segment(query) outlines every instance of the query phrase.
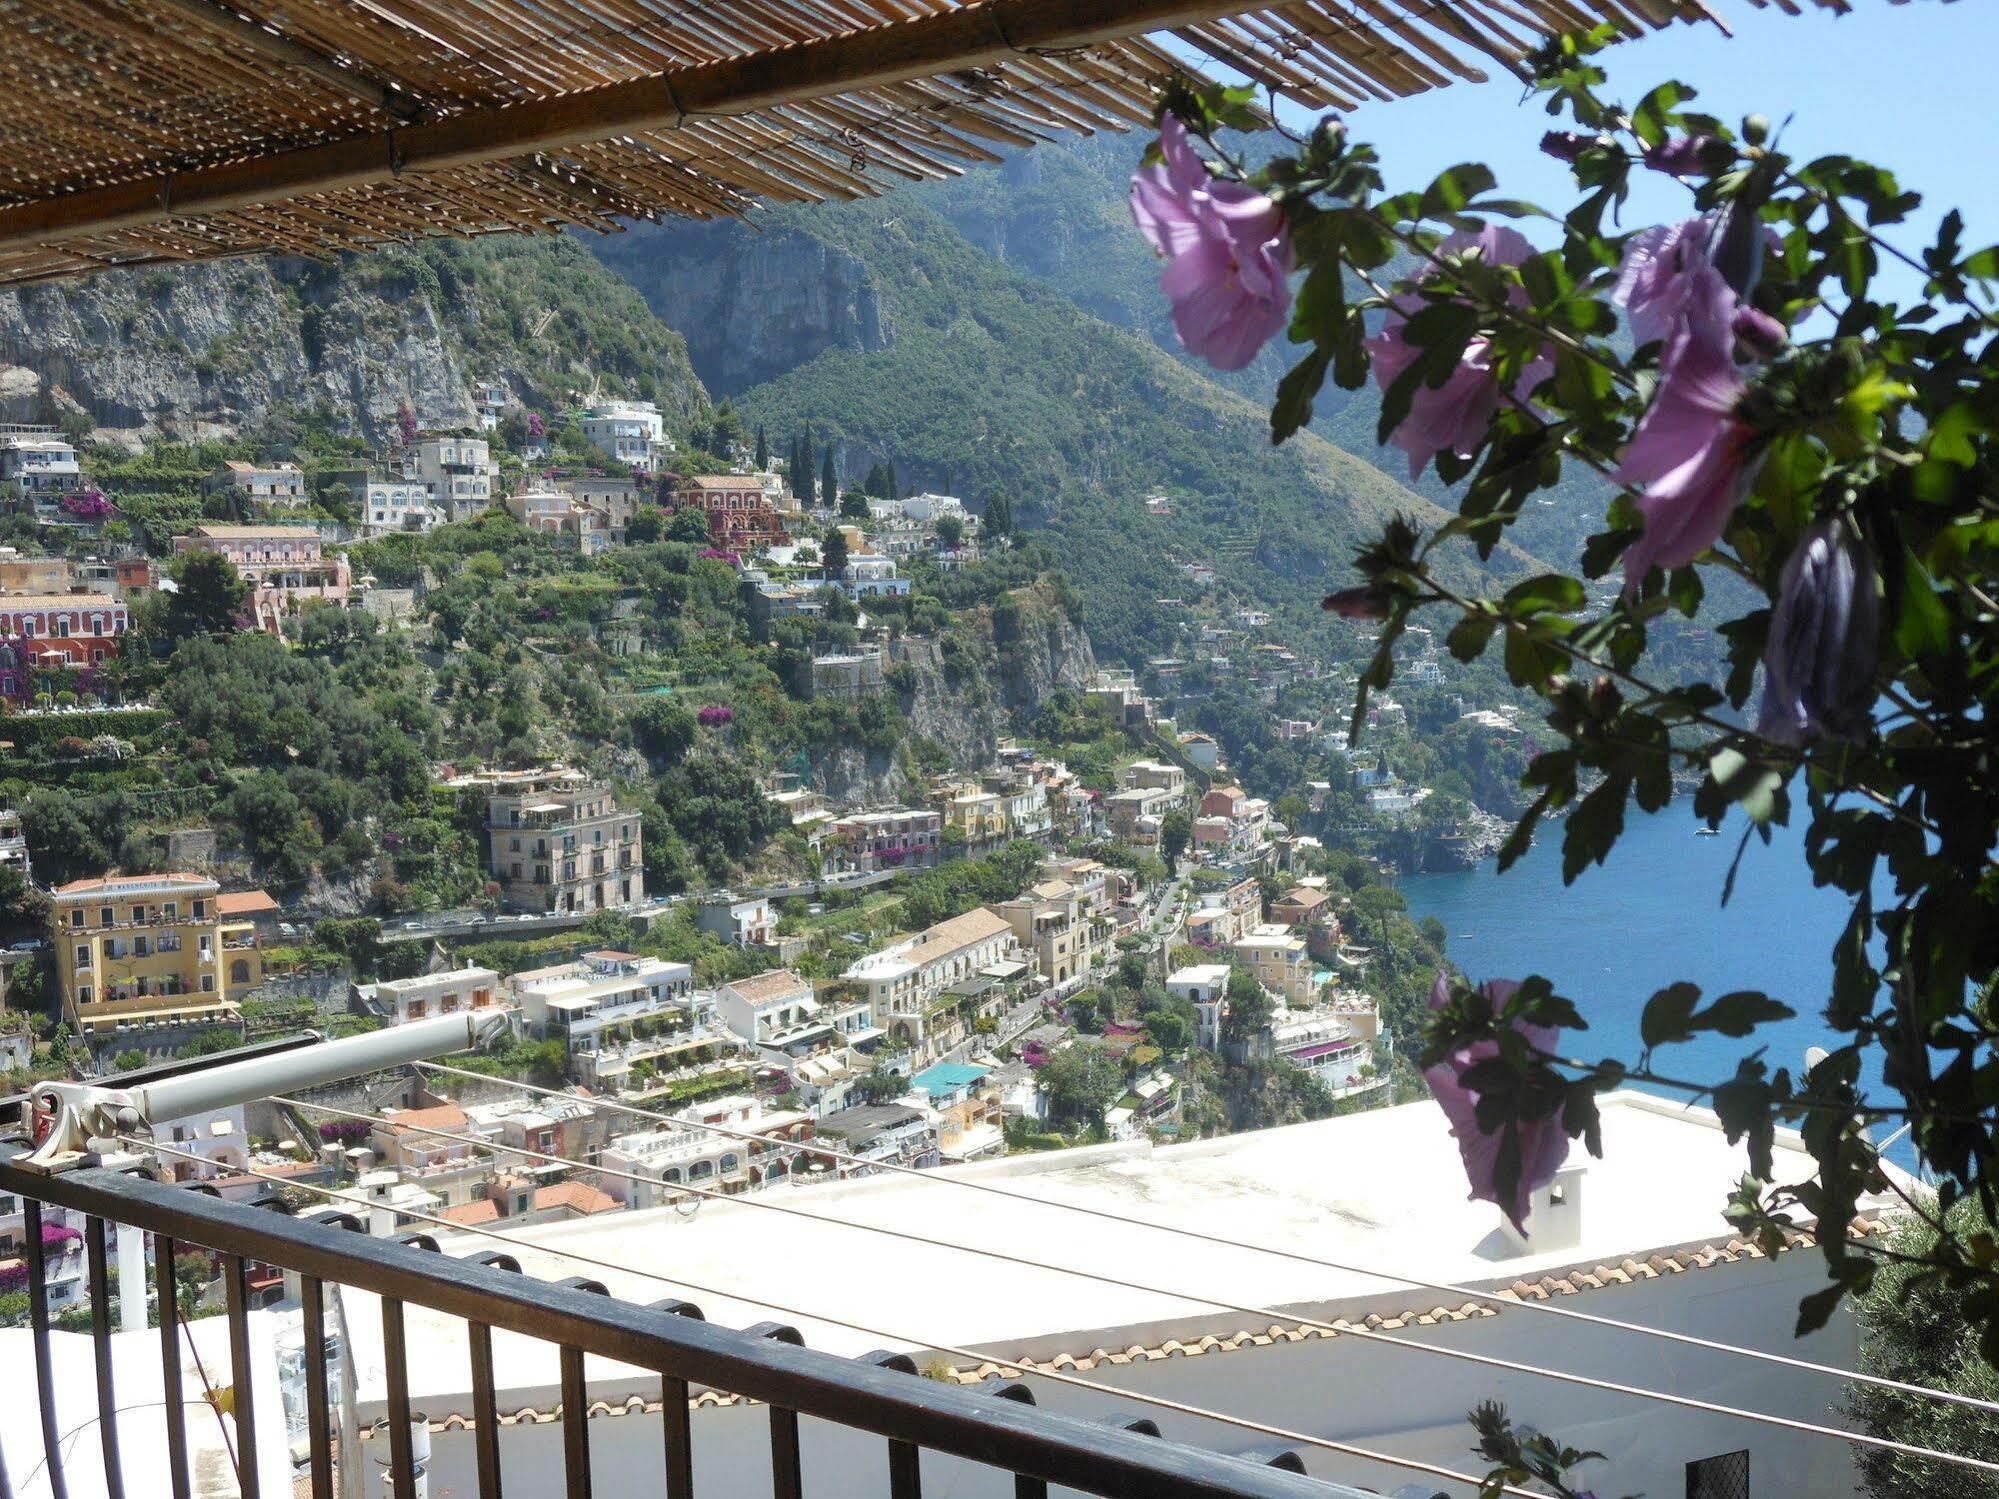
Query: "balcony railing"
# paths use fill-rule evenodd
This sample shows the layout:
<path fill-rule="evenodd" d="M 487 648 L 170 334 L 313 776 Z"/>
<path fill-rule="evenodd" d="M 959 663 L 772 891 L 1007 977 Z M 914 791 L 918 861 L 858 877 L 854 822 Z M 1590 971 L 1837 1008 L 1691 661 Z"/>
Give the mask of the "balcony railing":
<path fill-rule="evenodd" d="M 48 1491 L 67 1493 L 41 1229 L 45 1204 L 85 1215 L 104 1493 L 190 1496 L 191 1490 L 174 1255 L 195 1246 L 219 1255 L 228 1317 L 235 1461 L 243 1499 L 261 1499 L 258 1446 L 273 1430 L 259 1423 L 249 1308 L 253 1267 L 269 1266 L 299 1275 L 308 1435 L 305 1471 L 314 1499 L 333 1499 L 337 1462 L 375 1464 L 376 1454 L 337 1453 L 329 1385 L 327 1283 L 356 1288 L 381 1298 L 389 1473 L 398 1499 L 419 1493 L 404 1308 L 417 1306 L 467 1321 L 478 1494 L 500 1495 L 504 1459 L 491 1336 L 497 1328 L 559 1348 L 564 1495 L 588 1499 L 594 1483 L 584 1359 L 592 1355 L 658 1373 L 662 1404 L 663 1482 L 621 1466 L 605 1476 L 604 1492 L 692 1499 L 700 1491 L 688 1394 L 701 1386 L 734 1393 L 768 1406 L 770 1490 L 776 1499 L 804 1499 L 808 1483 L 826 1493 L 873 1491 L 850 1472 L 851 1447 L 822 1462 L 801 1438 L 801 1416 L 884 1438 L 889 1499 L 921 1499 L 923 1449 L 1012 1474 L 1019 1499 L 1045 1499 L 1051 1485 L 1122 1499 L 1353 1499 L 1357 1492 L 1305 1476 L 1296 1454 L 1229 1456 L 1162 1439 L 1152 1422 L 1117 1413 L 1095 1422 L 1040 1409 L 1022 1382 L 965 1388 L 923 1378 L 909 1355 L 879 1352 L 854 1360 L 806 1348 L 796 1330 L 770 1323 L 742 1329 L 711 1325 L 692 1304 L 670 1300 L 643 1307 L 613 1299 L 601 1283 L 579 1277 L 551 1283 L 526 1276 L 509 1254 L 443 1255 L 428 1235 L 372 1238 L 351 1215 L 298 1218 L 100 1166 L 50 1173 L 24 1166 L 25 1144 L 0 1144 L 0 1190 L 23 1198 L 34 1358 Z M 124 1452 L 117 1421 L 107 1224 L 130 1224 L 150 1234 L 160 1308 L 165 1452 Z M 555 1490 L 508 1474 L 507 1495 L 543 1499 Z M 714 1486 L 731 1491 L 741 1486 L 719 1473 Z M 97 1488 L 94 1476 L 74 1475 L 79 1487 Z M 14 1492 L 0 1470 L 0 1493 Z"/>

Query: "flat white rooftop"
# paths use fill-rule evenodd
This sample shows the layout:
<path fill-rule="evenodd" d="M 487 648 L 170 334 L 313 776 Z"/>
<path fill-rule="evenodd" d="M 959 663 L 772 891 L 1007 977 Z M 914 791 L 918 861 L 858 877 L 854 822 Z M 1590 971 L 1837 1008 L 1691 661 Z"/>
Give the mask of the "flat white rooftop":
<path fill-rule="evenodd" d="M 1514 1254 L 1491 1205 L 1472 1202 L 1442 1112 L 1430 1101 L 1306 1124 L 1157 1149 L 1143 1141 L 888 1177 L 773 1188 L 743 1201 L 707 1201 L 691 1217 L 669 1207 L 514 1229 L 524 1244 L 585 1254 L 602 1265 L 581 1266 L 527 1249 L 513 1249 L 533 1276 L 591 1275 L 634 1303 L 679 1296 L 701 1305 L 710 1321 L 742 1327 L 774 1316 L 799 1327 L 811 1346 L 852 1356 L 881 1346 L 928 1349 L 945 1344 L 1003 1356 L 1042 1356 L 1148 1341 L 1238 1329 L 1245 1315 L 1200 1302 L 1202 1292 L 1273 1309 L 1344 1303 L 1341 1315 L 1434 1306 L 1440 1297 L 1379 1276 L 1306 1264 L 1060 1210 L 1070 1202 L 1138 1219 L 1224 1234 L 1236 1241 L 1439 1281 L 1492 1287 L 1581 1265 L 1612 1263 L 1731 1234 L 1721 1208 L 1745 1165 L 1708 1112 L 1628 1091 L 1603 1100 L 1604 1159 L 1584 1168 L 1581 1243 L 1538 1253 Z M 466 1386 L 463 1324 L 409 1308 L 411 1344 L 435 1351 L 412 1370 L 413 1392 L 441 1409 Z M 552 1383 L 553 1350 L 504 1333 L 496 1336 L 497 1379 L 504 1388 Z M 363 1399 L 382 1394 L 379 1318 L 349 1295 Z M 986 1246 L 1040 1262 L 1026 1268 L 858 1229 L 872 1224 L 954 1244 Z M 1802 1179 L 1812 1165 L 1795 1135 L 1778 1134 L 1775 1169 L 1780 1180 Z M 953 1188 L 936 1177 L 989 1181 L 1050 1206 Z M 447 1253 L 468 1254 L 499 1245 L 469 1232 L 445 1241 Z M 759 1200 L 824 1216 L 823 1223 L 759 1209 Z M 1059 1273 L 1050 1263 L 1093 1272 L 1105 1281 Z M 1133 1287 L 1134 1277 L 1188 1298 Z"/>

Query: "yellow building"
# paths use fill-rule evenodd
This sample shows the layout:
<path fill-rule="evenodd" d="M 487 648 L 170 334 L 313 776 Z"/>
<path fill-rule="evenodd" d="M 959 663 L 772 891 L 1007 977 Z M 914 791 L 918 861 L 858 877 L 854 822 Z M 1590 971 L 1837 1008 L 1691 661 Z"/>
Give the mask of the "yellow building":
<path fill-rule="evenodd" d="M 233 1020 L 239 999 L 263 982 L 262 961 L 254 920 L 231 907 L 215 880 L 189 872 L 152 875 L 119 875 L 75 881 L 51 891 L 51 933 L 66 1017 L 86 1033 L 120 1026 Z"/>

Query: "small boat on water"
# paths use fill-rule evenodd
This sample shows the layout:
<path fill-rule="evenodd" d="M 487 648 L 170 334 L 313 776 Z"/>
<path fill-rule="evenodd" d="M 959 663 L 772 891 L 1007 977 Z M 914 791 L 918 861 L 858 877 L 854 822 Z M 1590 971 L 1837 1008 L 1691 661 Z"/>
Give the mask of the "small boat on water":
<path fill-rule="evenodd" d="M 1703 826 L 1696 830 L 1696 837 L 1714 837 L 1719 836 L 1719 830 L 1715 828 Z"/>

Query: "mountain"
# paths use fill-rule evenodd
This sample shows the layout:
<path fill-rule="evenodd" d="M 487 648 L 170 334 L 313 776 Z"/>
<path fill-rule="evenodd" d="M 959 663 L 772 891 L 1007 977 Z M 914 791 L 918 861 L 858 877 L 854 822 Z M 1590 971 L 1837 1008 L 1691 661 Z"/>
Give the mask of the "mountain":
<path fill-rule="evenodd" d="M 190 439 L 254 434 L 276 418 L 316 413 L 338 428 L 378 439 L 404 404 L 428 427 L 470 425 L 472 382 L 497 380 L 529 405 L 551 408 L 591 392 L 643 397 L 682 417 L 708 404 L 680 338 L 576 240 L 566 236 L 437 242 L 326 261 L 262 259 L 121 271 L 0 293 L 0 420 L 61 422 L 109 440 Z"/>
<path fill-rule="evenodd" d="M 878 459 L 893 463 L 904 485 L 942 488 L 979 503 L 1005 493 L 1026 525 L 1047 533 L 1081 596 L 1084 622 L 1101 655 L 1131 661 L 1172 648 L 1180 618 L 1157 601 L 1191 594 L 1182 563 L 1209 563 L 1226 591 L 1280 614 L 1298 642 L 1324 628 L 1317 599 L 1345 579 L 1352 549 L 1398 509 L 1437 522 L 1438 510 L 1364 461 L 1308 434 L 1273 450 L 1262 400 L 1218 383 L 1161 347 L 1150 334 L 1110 323 L 1039 277 L 978 247 L 933 202 L 935 189 L 862 203 L 772 210 L 753 228 L 731 223 L 649 226 L 592 247 L 685 336 L 696 371 L 753 426 L 766 425 L 778 450 L 804 425 L 835 444 L 843 477 L 857 481 Z M 1105 228 L 1076 225 L 1065 215 L 1082 261 Z M 1172 497 L 1171 516 L 1150 515 L 1144 500 L 1156 491 Z M 1115 312 L 1116 278 L 1104 277 L 1100 301 Z"/>

